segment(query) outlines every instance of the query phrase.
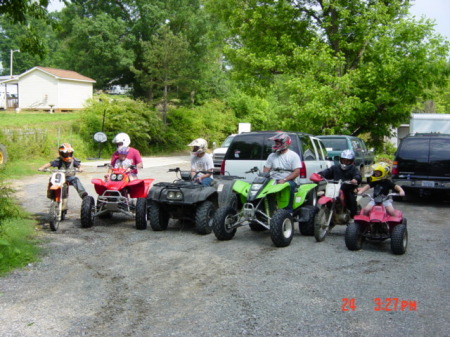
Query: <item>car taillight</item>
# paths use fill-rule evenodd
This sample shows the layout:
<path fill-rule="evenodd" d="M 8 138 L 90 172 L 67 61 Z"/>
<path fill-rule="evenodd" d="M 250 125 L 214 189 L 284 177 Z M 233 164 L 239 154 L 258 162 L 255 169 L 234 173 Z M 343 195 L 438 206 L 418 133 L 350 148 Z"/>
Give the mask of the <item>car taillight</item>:
<path fill-rule="evenodd" d="M 224 159 L 221 163 L 220 174 L 223 175 L 225 174 L 225 161 Z"/>
<path fill-rule="evenodd" d="M 392 166 L 391 173 L 393 175 L 398 175 L 399 171 L 398 168 L 398 162 L 396 161 L 394 161 Z"/>
<path fill-rule="evenodd" d="M 302 160 L 301 164 L 302 164 L 300 169 L 300 173 L 299 177 L 301 178 L 305 178 L 307 177 L 306 166 L 304 162 Z"/>

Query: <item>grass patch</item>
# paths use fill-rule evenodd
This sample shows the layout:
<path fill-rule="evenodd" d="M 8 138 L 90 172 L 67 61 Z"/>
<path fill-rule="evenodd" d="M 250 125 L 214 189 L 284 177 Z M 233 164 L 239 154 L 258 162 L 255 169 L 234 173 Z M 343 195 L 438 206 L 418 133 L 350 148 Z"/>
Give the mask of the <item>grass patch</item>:
<path fill-rule="evenodd" d="M 33 158 L 35 159 L 24 161 L 26 160 L 8 161 L 3 170 L 1 171 L 0 178 L 5 179 L 16 179 L 25 176 L 33 175 L 38 173 L 37 169 L 50 160 L 45 158 Z"/>
<path fill-rule="evenodd" d="M 20 113 L 16 113 L 8 111 L 4 111 L 0 113 L 0 125 L 4 128 L 9 128 L 14 129 L 30 127 L 35 128 L 42 128 L 47 129 L 51 123 L 52 130 L 56 128 L 60 125 L 63 126 L 71 123 L 79 119 L 80 114 L 79 112 L 63 113 L 59 113 L 51 114 L 43 112 L 28 111 L 23 111 Z"/>
<path fill-rule="evenodd" d="M 1 225 L 0 244 L 0 275 L 3 275 L 16 268 L 23 267 L 30 263 L 37 261 L 40 253 L 41 249 L 37 243 L 35 228 L 34 230 L 35 221 L 24 218 L 10 218 L 3 221 Z"/>

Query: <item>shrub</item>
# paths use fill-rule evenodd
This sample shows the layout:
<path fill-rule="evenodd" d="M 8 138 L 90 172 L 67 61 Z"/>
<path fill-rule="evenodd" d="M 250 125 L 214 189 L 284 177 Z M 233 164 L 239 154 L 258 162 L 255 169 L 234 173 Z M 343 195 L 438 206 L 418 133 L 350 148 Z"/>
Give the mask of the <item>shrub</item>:
<path fill-rule="evenodd" d="M 108 136 L 108 141 L 103 145 L 103 149 L 111 154 L 115 149 L 111 141 L 118 133 L 123 132 L 127 133 L 131 139 L 131 146 L 138 148 L 143 155 L 147 155 L 155 152 L 151 145 L 157 143 L 164 142 L 163 136 L 161 132 L 163 125 L 156 111 L 142 101 L 136 101 L 126 97 L 110 100 L 100 95 L 100 99 L 96 98 L 91 100 L 81 114 L 80 121 L 77 125 L 75 130 L 84 139 L 91 139 L 91 142 L 87 144 L 91 151 L 96 151 L 98 146 L 93 139 L 93 135 L 97 132 L 102 131 Z"/>
<path fill-rule="evenodd" d="M 238 123 L 233 111 L 223 102 L 218 100 L 211 100 L 198 107 L 171 109 L 167 115 L 168 125 L 166 133 L 168 147 L 173 150 L 187 150 L 187 145 L 194 139 L 199 138 L 203 138 L 207 140 L 210 147 L 212 142 L 221 143 L 229 134 L 237 132 Z"/>

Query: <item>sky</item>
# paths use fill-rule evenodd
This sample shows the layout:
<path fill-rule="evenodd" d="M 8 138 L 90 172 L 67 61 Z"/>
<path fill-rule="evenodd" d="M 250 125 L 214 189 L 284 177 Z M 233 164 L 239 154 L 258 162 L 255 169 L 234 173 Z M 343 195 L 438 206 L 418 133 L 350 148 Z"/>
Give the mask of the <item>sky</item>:
<path fill-rule="evenodd" d="M 450 0 L 416 0 L 413 5 L 410 9 L 410 13 L 418 19 L 424 16 L 431 20 L 435 20 L 436 25 L 434 30 L 446 38 L 450 42 Z"/>
<path fill-rule="evenodd" d="M 418 19 L 424 16 L 430 19 L 435 20 L 436 25 L 435 27 L 435 31 L 447 38 L 448 41 L 450 41 L 450 0 L 412 0 L 413 4 L 410 10 L 411 15 L 415 16 Z M 50 6 L 48 7 L 49 11 L 60 10 L 64 6 L 61 0 L 50 0 Z"/>

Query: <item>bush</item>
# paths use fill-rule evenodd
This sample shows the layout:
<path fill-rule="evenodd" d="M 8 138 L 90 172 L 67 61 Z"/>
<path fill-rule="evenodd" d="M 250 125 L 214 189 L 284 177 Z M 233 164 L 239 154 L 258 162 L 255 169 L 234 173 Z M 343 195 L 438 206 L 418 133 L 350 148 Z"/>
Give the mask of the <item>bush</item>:
<path fill-rule="evenodd" d="M 103 150 L 109 153 L 113 152 L 115 148 L 111 141 L 118 133 L 123 132 L 127 133 L 131 139 L 131 146 L 140 150 L 141 154 L 148 155 L 156 152 L 152 145 L 164 142 L 163 134 L 161 132 L 164 128 L 157 112 L 144 102 L 140 101 L 136 101 L 125 97 L 111 100 L 104 96 L 100 96 L 100 99 L 96 98 L 91 100 L 81 114 L 80 121 L 77 125 L 75 131 L 80 135 L 82 139 L 91 139 L 91 142 L 86 144 L 91 152 L 96 152 L 99 146 L 93 139 L 93 135 L 97 132 L 102 131 L 108 136 L 108 141 L 103 146 Z"/>
<path fill-rule="evenodd" d="M 166 144 L 172 150 L 188 150 L 187 145 L 194 139 L 199 138 L 203 138 L 207 140 L 210 147 L 213 142 L 220 143 L 230 134 L 237 132 L 238 123 L 233 111 L 226 106 L 224 102 L 216 100 L 211 100 L 198 107 L 173 109 L 169 111 L 167 116 L 168 126 L 166 133 Z"/>

